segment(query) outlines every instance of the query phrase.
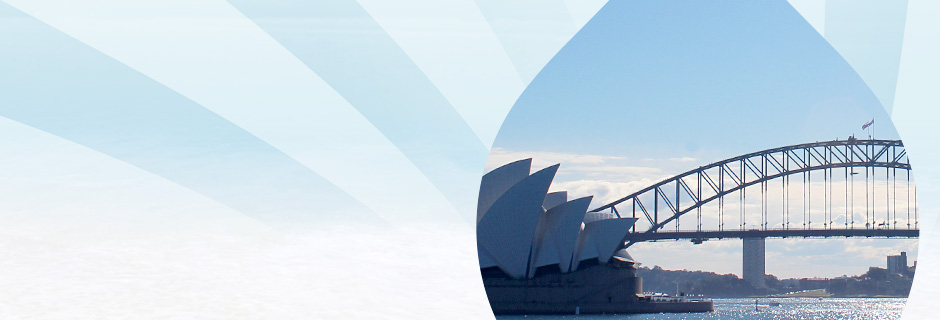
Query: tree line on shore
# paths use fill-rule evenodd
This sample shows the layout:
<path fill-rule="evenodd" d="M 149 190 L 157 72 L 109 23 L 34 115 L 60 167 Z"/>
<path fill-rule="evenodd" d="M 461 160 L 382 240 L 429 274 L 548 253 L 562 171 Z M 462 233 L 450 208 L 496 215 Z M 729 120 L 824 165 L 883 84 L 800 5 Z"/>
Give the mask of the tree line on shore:
<path fill-rule="evenodd" d="M 905 297 L 909 294 L 913 278 L 913 271 L 893 274 L 882 268 L 871 267 L 865 274 L 828 279 L 779 279 L 772 275 L 766 275 L 764 286 L 755 286 L 733 274 L 718 274 L 713 272 L 680 270 L 666 270 L 658 266 L 637 268 L 638 274 L 643 280 L 643 290 L 647 292 L 658 292 L 670 294 L 697 295 L 720 298 L 772 296 L 801 291 L 824 289 L 827 293 L 837 297 Z"/>

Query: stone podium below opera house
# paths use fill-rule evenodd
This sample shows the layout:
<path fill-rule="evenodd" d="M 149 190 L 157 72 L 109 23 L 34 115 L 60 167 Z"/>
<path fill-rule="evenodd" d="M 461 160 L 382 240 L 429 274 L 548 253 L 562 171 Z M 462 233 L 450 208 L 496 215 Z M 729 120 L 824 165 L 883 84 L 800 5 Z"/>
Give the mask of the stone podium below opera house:
<path fill-rule="evenodd" d="M 566 191 L 547 193 L 559 165 L 554 165 L 530 174 L 531 158 L 504 165 L 484 175 L 481 183 L 477 215 L 477 241 L 481 273 L 489 301 L 495 314 L 564 314 L 702 312 L 713 311 L 713 304 L 711 300 L 667 297 L 642 293 L 642 279 L 637 276 L 636 262 L 621 246 L 625 237 L 637 219 L 621 218 L 609 213 L 587 212 L 592 196 L 568 200 Z"/>

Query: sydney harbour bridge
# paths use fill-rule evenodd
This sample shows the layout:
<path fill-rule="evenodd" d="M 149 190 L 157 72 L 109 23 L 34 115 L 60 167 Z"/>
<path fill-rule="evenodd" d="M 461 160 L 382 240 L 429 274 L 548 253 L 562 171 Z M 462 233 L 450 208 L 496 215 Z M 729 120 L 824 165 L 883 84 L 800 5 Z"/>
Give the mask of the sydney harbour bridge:
<path fill-rule="evenodd" d="M 744 278 L 752 281 L 764 275 L 764 238 L 874 237 L 879 238 L 915 238 L 919 235 L 915 188 L 912 183 L 908 158 L 901 140 L 851 139 L 810 143 L 780 147 L 746 154 L 705 165 L 666 179 L 591 211 L 639 219 L 624 239 L 623 247 L 628 247 L 644 241 L 689 240 L 697 244 L 710 239 L 744 238 Z"/>

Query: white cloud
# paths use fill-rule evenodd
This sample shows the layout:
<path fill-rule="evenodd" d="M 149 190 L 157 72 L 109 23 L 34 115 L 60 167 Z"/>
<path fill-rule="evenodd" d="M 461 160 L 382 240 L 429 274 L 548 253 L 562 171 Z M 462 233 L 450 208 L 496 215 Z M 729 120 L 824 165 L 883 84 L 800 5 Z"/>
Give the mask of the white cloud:
<path fill-rule="evenodd" d="M 517 160 L 529 158 L 533 158 L 533 168 L 541 168 L 560 163 L 564 165 L 579 165 L 583 164 L 594 165 L 604 164 L 607 160 L 625 160 L 628 158 L 615 156 L 592 155 L 552 152 L 524 151 L 512 151 L 501 148 L 493 148 L 487 161 L 486 167 L 486 171 L 492 170 L 500 166 Z"/>
<path fill-rule="evenodd" d="M 688 241 L 662 241 L 660 242 L 648 242 L 640 243 L 630 247 L 629 252 L 639 262 L 644 266 L 651 267 L 657 265 L 669 270 L 703 270 L 723 274 L 732 273 L 740 275 L 741 247 L 741 241 L 709 241 L 696 245 Z"/>
<path fill-rule="evenodd" d="M 582 180 L 552 183 L 551 191 L 568 191 L 569 198 L 577 198 L 587 196 L 594 196 L 591 207 L 598 207 L 616 200 L 633 193 L 656 182 L 647 178 L 642 180 L 627 182 L 614 182 L 598 180 Z"/>
<path fill-rule="evenodd" d="M 514 151 L 498 148 L 494 148 L 487 162 L 487 172 L 504 164 L 523 159 L 532 158 L 532 172 L 556 164 L 562 164 L 555 178 L 555 184 L 583 180 L 592 180 L 616 183 L 633 183 L 639 181 L 661 180 L 669 176 L 663 169 L 649 166 L 638 166 L 632 163 L 629 158 L 620 156 L 597 155 L 534 151 Z"/>
<path fill-rule="evenodd" d="M 572 171 L 583 172 L 589 174 L 625 175 L 640 176 L 657 176 L 662 175 L 662 170 L 658 168 L 635 166 L 574 166 L 565 169 L 568 171 Z"/>

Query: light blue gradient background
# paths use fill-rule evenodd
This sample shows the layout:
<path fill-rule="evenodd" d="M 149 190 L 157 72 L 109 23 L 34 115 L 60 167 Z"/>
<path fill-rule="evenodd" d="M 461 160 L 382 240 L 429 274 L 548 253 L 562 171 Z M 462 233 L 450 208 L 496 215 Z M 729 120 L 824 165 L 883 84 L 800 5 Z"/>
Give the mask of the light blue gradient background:
<path fill-rule="evenodd" d="M 4 133 L 0 243 L 7 249 L 0 256 L 0 318 L 430 318 L 478 318 L 491 316 L 479 279 L 472 221 L 477 186 L 490 148 L 509 109 L 538 72 L 605 2 L 450 0 L 276 2 L 238 1 L 84 2 L 5 0 L 0 7 L 0 129 Z M 911 0 L 874 8 L 852 2 L 792 0 L 794 7 L 852 66 L 887 109 L 909 149 L 921 194 L 936 194 L 940 174 L 940 155 L 935 155 L 938 63 L 938 4 L 925 0 Z M 934 272 L 940 253 L 933 246 L 936 199 L 921 196 L 922 230 L 918 277 L 905 318 L 926 317 L 939 286 Z"/>

